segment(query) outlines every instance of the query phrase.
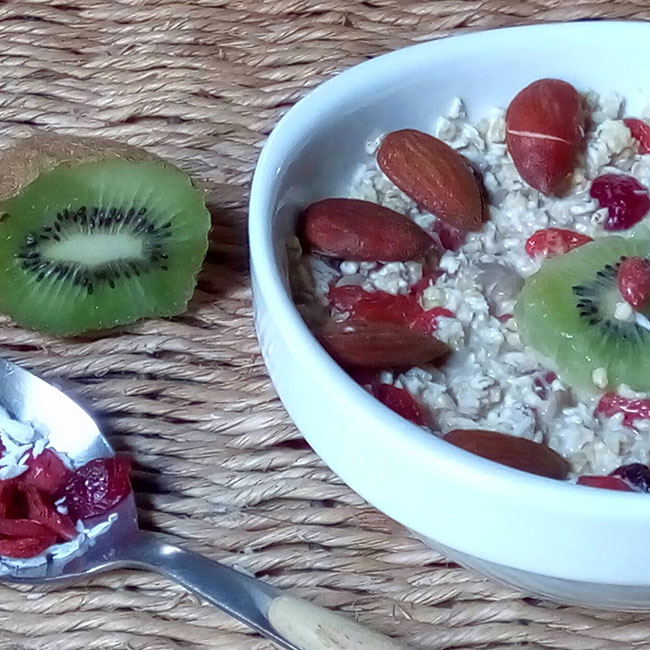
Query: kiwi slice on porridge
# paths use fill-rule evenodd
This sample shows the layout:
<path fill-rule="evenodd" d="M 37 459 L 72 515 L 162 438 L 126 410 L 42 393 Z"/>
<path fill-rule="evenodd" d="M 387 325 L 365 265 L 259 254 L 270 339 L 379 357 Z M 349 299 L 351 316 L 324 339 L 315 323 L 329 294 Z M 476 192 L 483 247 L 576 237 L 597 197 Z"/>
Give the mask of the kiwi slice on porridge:
<path fill-rule="evenodd" d="M 184 311 L 195 287 L 196 276 L 206 253 L 210 219 L 202 193 L 194 187 L 186 174 L 162 160 L 136 148 L 101 139 L 43 135 L 19 142 L 0 162 L 0 309 L 21 325 L 59 335 L 73 335 L 129 323 L 145 317 L 176 315 Z"/>
<path fill-rule="evenodd" d="M 536 274 L 527 279 L 519 296 L 514 314 L 523 342 L 555 362 L 560 374 L 574 386 L 593 389 L 595 383 L 604 383 L 613 388 L 623 383 L 639 391 L 650 390 L 650 330 L 650 322 L 641 314 L 635 314 L 624 303 L 618 287 L 617 274 L 621 261 L 627 257 L 650 258 L 650 242 L 646 239 L 626 239 L 616 236 L 608 236 L 584 245 L 566 254 L 547 260 Z M 621 319 L 621 305 L 628 314 Z"/>

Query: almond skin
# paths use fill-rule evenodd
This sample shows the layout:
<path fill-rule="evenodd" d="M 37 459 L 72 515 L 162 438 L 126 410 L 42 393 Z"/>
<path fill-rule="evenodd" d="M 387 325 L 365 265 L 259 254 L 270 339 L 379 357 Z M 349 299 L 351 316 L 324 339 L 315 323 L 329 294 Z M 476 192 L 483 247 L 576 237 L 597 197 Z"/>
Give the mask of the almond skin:
<path fill-rule="evenodd" d="M 454 430 L 444 435 L 444 440 L 465 450 L 492 461 L 523 471 L 538 475 L 561 480 L 566 479 L 570 470 L 570 466 L 568 462 L 548 446 L 525 439 L 487 430 Z"/>
<path fill-rule="evenodd" d="M 542 79 L 531 84 L 518 93 L 509 105 L 506 114 L 506 142 L 516 168 L 524 180 L 534 188 L 546 195 L 561 193 L 574 170 L 578 155 L 584 145 L 584 127 L 585 119 L 581 96 L 573 86 L 566 82 L 556 79 Z"/>
<path fill-rule="evenodd" d="M 442 357 L 450 352 L 450 348 L 444 343 L 429 335 L 420 333 L 405 326 L 379 322 L 351 321 L 340 322 L 328 321 L 321 330 L 319 339 L 327 351 L 337 362 L 346 367 L 374 369 L 385 369 L 393 367 L 410 367 L 428 363 Z"/>
<path fill-rule="evenodd" d="M 433 241 L 426 232 L 406 216 L 383 206 L 362 200 L 339 198 L 333 198 L 316 202 L 309 206 L 303 214 L 299 226 L 299 235 L 304 245 L 314 251 L 324 255 L 358 261 L 404 261 L 413 260 L 423 256 L 433 246 Z"/>
<path fill-rule="evenodd" d="M 480 187 L 468 162 L 457 152 L 444 142 L 428 134 L 412 129 L 406 129 L 386 134 L 377 152 L 377 162 L 380 168 L 392 182 L 419 205 L 443 221 L 465 232 L 479 230 L 485 215 L 484 206 Z"/>

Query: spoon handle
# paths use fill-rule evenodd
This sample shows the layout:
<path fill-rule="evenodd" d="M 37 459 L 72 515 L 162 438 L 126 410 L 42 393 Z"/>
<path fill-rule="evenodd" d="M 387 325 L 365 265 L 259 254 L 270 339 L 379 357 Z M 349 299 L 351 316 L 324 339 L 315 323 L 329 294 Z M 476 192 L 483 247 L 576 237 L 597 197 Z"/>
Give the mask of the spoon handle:
<path fill-rule="evenodd" d="M 406 650 L 405 646 L 398 645 L 387 637 L 371 631 L 345 617 L 285 593 L 265 583 L 196 553 L 179 548 L 167 542 L 164 536 L 142 531 L 133 542 L 124 546 L 119 558 L 115 558 L 119 563 L 152 570 L 172 579 L 237 619 L 253 628 L 285 650 Z"/>

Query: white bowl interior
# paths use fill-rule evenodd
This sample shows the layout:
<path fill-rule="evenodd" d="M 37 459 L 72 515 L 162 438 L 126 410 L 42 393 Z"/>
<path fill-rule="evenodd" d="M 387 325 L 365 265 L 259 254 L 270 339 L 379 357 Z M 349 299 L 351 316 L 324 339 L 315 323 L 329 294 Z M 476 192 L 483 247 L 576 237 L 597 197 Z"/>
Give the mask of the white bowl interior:
<path fill-rule="evenodd" d="M 564 78 L 581 90 L 614 91 L 626 97 L 629 114 L 639 114 L 650 97 L 650 76 L 644 44 L 650 33 L 648 24 L 603 22 L 536 26 L 479 33 L 415 46 L 363 63 L 321 86 L 290 110 L 269 138 L 256 170 L 250 203 L 250 242 L 258 333 L 271 376 L 291 416 L 319 454 L 350 485 L 372 503 L 422 535 L 461 552 L 515 568 L 561 578 L 599 583 L 650 584 L 650 497 L 574 487 L 503 468 L 456 449 L 402 421 L 366 395 L 322 351 L 306 329 L 288 296 L 284 239 L 293 233 L 299 211 L 316 199 L 345 195 L 358 166 L 367 159 L 366 142 L 382 133 L 408 127 L 431 132 L 437 117 L 446 111 L 453 97 L 462 96 L 473 119 L 496 106 L 505 107 L 517 91 L 532 81 L 546 76 Z"/>

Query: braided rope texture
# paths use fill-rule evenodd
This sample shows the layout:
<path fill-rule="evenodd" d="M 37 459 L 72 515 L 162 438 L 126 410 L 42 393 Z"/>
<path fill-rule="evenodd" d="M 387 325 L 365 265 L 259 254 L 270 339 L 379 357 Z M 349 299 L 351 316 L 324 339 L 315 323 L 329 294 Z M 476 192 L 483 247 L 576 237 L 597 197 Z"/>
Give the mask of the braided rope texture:
<path fill-rule="evenodd" d="M 5 0 L 0 3 L 0 143 L 38 127 L 67 133 L 113 137 L 148 149 L 179 164 L 208 188 L 214 223 L 210 252 L 188 315 L 172 321 L 147 321 L 105 338 L 72 341 L 42 337 L 15 327 L 0 317 L 0 353 L 57 382 L 97 416 L 118 450 L 130 453 L 136 461 L 135 484 L 143 527 L 166 531 L 190 548 L 246 569 L 282 588 L 288 588 L 421 649 L 594 650 L 650 649 L 650 617 L 589 611 L 539 603 L 448 563 L 367 504 L 340 482 L 307 447 L 281 407 L 265 371 L 252 326 L 245 225 L 248 184 L 263 140 L 287 108 L 317 84 L 346 67 L 395 48 L 455 33 L 525 23 L 592 18 L 650 19 L 650 2 L 597 0 L 369 0 Z M 208 605 L 204 605 L 164 579 L 138 572 L 117 572 L 64 588 L 0 586 L 0 649 L 5 650 L 269 650 L 271 645 Z"/>

